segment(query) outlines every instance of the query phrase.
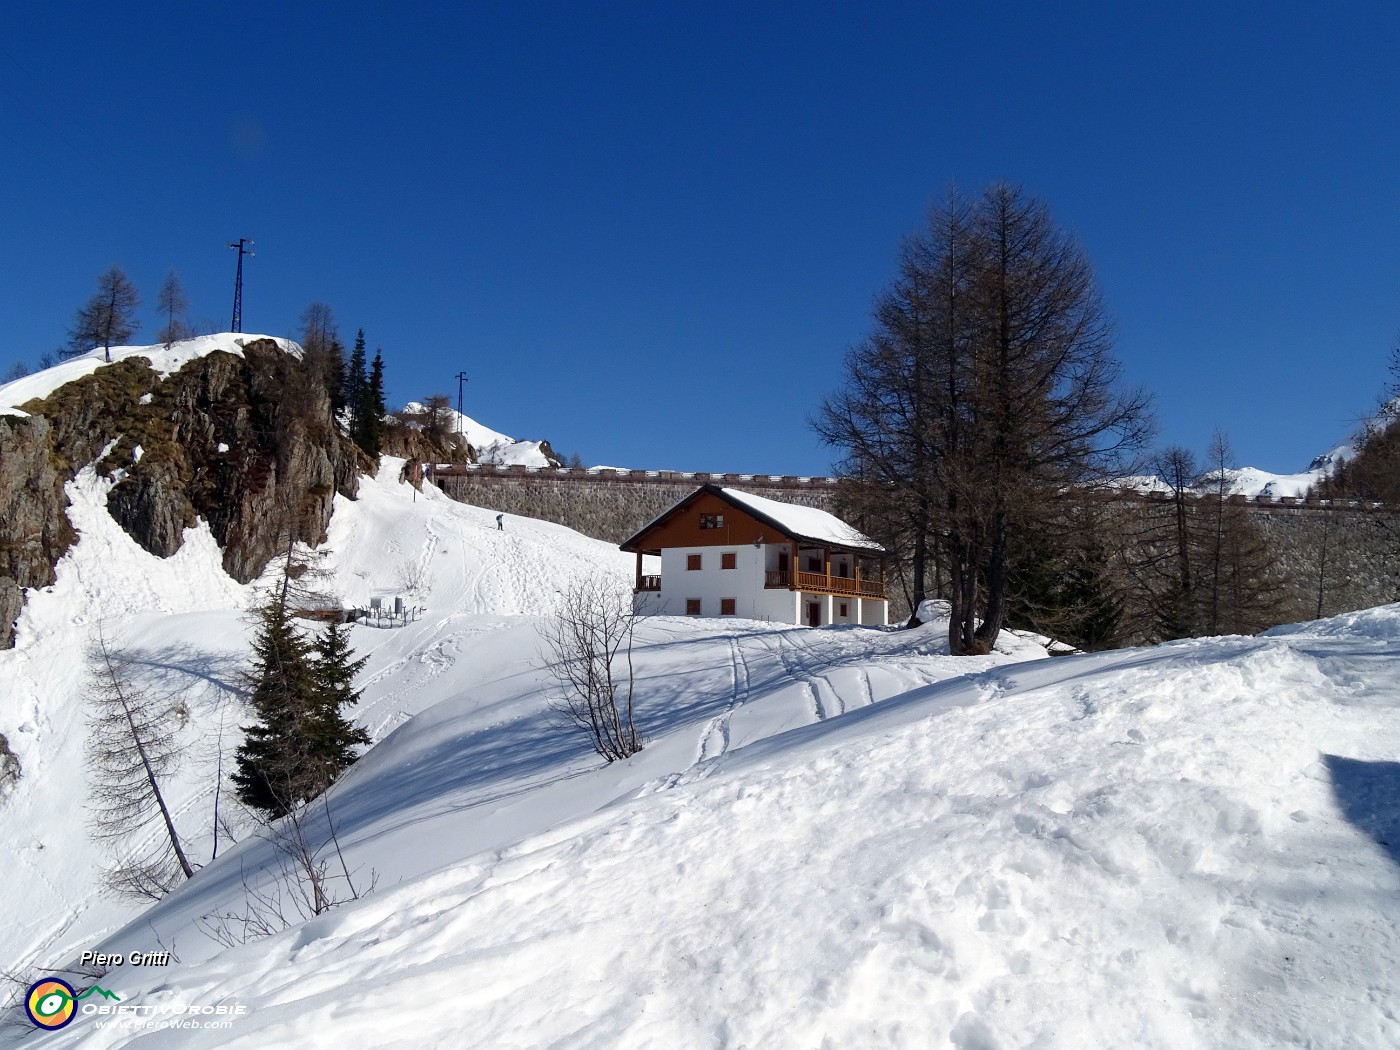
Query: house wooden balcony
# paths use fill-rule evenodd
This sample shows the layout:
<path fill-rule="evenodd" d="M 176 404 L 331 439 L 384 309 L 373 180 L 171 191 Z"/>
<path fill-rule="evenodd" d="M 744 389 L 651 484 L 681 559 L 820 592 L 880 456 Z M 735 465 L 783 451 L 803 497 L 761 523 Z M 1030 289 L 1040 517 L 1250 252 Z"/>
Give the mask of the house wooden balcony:
<path fill-rule="evenodd" d="M 862 580 L 819 573 L 783 570 L 765 572 L 764 585 L 766 589 L 778 589 L 799 590 L 804 592 L 886 600 L 884 590 L 879 580 Z M 640 575 L 633 593 L 661 592 L 661 575 Z"/>
<path fill-rule="evenodd" d="M 819 573 L 798 571 L 794 574 L 788 570 L 778 570 L 765 573 L 765 589 L 795 589 L 800 591 L 885 600 L 886 596 L 879 580 L 862 580 Z"/>

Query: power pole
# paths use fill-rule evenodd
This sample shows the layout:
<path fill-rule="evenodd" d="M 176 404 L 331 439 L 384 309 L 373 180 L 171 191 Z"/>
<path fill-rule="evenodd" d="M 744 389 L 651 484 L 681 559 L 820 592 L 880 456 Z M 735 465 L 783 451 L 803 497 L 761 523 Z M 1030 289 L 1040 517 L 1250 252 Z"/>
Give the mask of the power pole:
<path fill-rule="evenodd" d="M 468 379 L 466 372 L 460 370 L 456 377 L 459 385 L 459 389 L 457 407 L 458 416 L 457 427 L 460 435 L 463 431 L 463 424 L 462 420 L 463 412 L 463 386 Z"/>
<path fill-rule="evenodd" d="M 252 256 L 256 254 L 244 246 L 251 246 L 253 240 L 241 237 L 237 242 L 229 242 L 228 247 L 237 249 L 238 257 L 235 284 L 231 330 L 236 333 L 242 333 L 242 301 L 243 261 L 244 255 Z"/>

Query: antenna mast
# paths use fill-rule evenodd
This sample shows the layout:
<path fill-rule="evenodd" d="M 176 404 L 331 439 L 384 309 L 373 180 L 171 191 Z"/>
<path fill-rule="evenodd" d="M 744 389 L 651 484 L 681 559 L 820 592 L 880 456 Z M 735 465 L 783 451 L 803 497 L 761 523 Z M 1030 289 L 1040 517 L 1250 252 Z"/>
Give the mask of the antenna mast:
<path fill-rule="evenodd" d="M 256 254 L 244 246 L 250 246 L 254 243 L 251 239 L 239 238 L 238 242 L 229 242 L 228 247 L 237 249 L 238 255 L 234 294 L 231 330 L 236 333 L 242 333 L 242 295 L 243 273 L 243 258 L 245 254 L 251 257 Z"/>
<path fill-rule="evenodd" d="M 458 418 L 457 425 L 459 433 L 462 433 L 464 425 L 462 421 L 463 413 L 463 384 L 468 381 L 468 377 L 465 371 L 459 371 L 455 378 L 458 380 L 459 388 L 457 406 Z"/>

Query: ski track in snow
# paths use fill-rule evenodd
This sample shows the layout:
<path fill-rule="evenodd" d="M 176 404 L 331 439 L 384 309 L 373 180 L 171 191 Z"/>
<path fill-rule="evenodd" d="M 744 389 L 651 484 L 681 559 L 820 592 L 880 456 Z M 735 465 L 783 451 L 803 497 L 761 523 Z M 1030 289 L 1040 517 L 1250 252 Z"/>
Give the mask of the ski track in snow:
<path fill-rule="evenodd" d="M 728 639 L 730 666 L 730 696 L 724 711 L 713 718 L 702 733 L 693 766 L 698 766 L 721 756 L 728 751 L 730 744 L 730 726 L 735 710 L 747 701 L 750 687 L 750 675 L 739 636 L 731 635 Z"/>

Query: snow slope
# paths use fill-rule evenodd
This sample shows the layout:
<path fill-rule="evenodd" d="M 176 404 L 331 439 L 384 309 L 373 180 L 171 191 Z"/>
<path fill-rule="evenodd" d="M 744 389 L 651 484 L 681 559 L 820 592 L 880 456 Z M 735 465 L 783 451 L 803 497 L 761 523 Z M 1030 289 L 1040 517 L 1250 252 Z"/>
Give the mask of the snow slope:
<path fill-rule="evenodd" d="M 6 877 L 7 896 L 0 904 L 0 958 L 16 965 L 60 955 L 136 914 L 131 907 L 96 898 L 92 891 L 103 858 L 83 830 L 84 653 L 97 623 L 150 668 L 157 686 L 177 689 L 193 709 L 187 740 L 194 751 L 186 780 L 171 790 L 186 833 L 207 841 L 213 798 L 210 740 L 222 731 L 226 746 L 237 742 L 247 631 L 241 612 L 256 598 L 256 586 L 241 587 L 222 571 L 218 547 L 204 525 L 186 531 L 184 547 L 168 561 L 143 552 L 112 520 L 104 503 L 111 484 L 88 468 L 68 488 L 71 518 L 81 537 L 57 567 L 57 583 L 33 592 L 17 624 L 16 649 L 0 653 L 0 727 L 24 768 L 19 787 L 3 807 L 18 865 Z M 433 662 L 444 624 L 471 612 L 540 613 L 551 607 L 557 589 L 578 574 L 606 568 L 628 579 L 634 562 L 614 548 L 551 524 L 510 519 L 508 533 L 497 533 L 493 513 L 451 502 L 430 488 L 420 495 L 396 481 L 402 463 L 387 459 L 378 481 L 365 478 L 359 502 L 340 500 L 331 526 L 330 561 L 337 570 L 335 588 L 347 602 L 365 604 L 373 594 L 406 594 L 412 602 L 441 610 L 397 632 L 357 628 L 356 646 L 384 664 L 370 669 L 383 688 L 372 688 L 361 718 L 380 733 L 444 694 L 422 688 L 424 671 L 451 664 Z M 420 580 L 418 594 L 409 594 L 401 579 Z"/>
<path fill-rule="evenodd" d="M 1265 496 L 1276 498 L 1304 496 L 1309 489 L 1331 475 L 1341 462 L 1354 458 L 1356 451 L 1356 440 L 1341 443 L 1328 452 L 1314 458 L 1306 470 L 1293 474 L 1278 474 L 1251 467 L 1246 467 L 1227 471 L 1230 495 Z"/>
<path fill-rule="evenodd" d="M 1260 637 L 1199 640 L 1141 650 L 988 667 L 754 742 L 621 792 L 611 804 L 496 843 L 441 843 L 442 817 L 412 813 L 395 845 L 462 857 L 276 936 L 155 973 L 127 968 L 104 979 L 134 1004 L 240 1004 L 247 1010 L 230 1029 L 148 1032 L 98 1027 L 91 1017 L 50 1038 L 55 1046 L 416 1047 L 502 1046 L 1053 1047 L 1393 1047 L 1399 1037 L 1400 919 L 1396 912 L 1400 779 L 1396 662 L 1400 609 L 1394 607 Z M 773 641 L 745 624 L 702 643 L 732 647 L 736 683 L 753 682 L 749 659 Z M 623 789 L 647 752 L 622 767 L 576 772 L 571 792 L 593 794 L 602 780 Z M 831 698 L 858 695 L 858 679 L 829 674 Z M 790 631 L 818 653 L 842 633 Z M 156 929 L 177 912 L 174 898 L 153 914 Z M 824 664 L 790 656 L 799 677 Z M 479 800 L 482 815 L 509 801 Z"/>
<path fill-rule="evenodd" d="M 1400 606 L 1281 629 L 1264 637 L 1191 640 L 1150 649 L 1052 659 L 1014 634 L 990 658 L 948 658 L 939 623 L 911 632 L 661 617 L 645 620 L 637 638 L 638 708 L 648 747 L 628 761 L 602 766 L 584 743 L 552 728 L 537 628 L 568 581 L 600 571 L 630 581 L 633 558 L 555 525 L 496 515 L 397 483 L 400 464 L 388 461 L 355 502 L 338 500 L 328 545 L 337 591 L 347 602 L 404 592 L 424 613 L 403 629 L 352 628 L 352 644 L 369 658 L 358 716 L 377 742 L 330 793 L 346 864 L 367 895 L 281 933 L 226 949 L 202 932 L 201 916 L 230 913 L 276 886 L 276 849 L 243 820 L 216 862 L 147 913 L 92 896 L 97 855 L 81 831 L 81 673 L 73 657 L 99 609 L 156 675 L 192 686 L 191 740 L 236 740 L 246 589 L 223 577 L 204 529 L 167 563 L 141 553 L 104 513 L 101 481 L 86 473 L 71 487 L 81 539 L 21 618 L 19 649 L 0 655 L 0 729 L 17 742 L 26 771 L 1 831 L 19 862 L 6 877 L 0 955 L 8 969 L 63 965 L 83 950 L 172 950 L 169 967 L 113 966 L 99 983 L 139 1009 L 241 1008 L 229 1028 L 164 1027 L 160 1017 L 86 1015 L 43 1041 L 54 1046 L 959 1047 L 1383 1047 L 1400 1043 L 1400 847 Z M 207 860 L 214 770 L 207 747 L 172 793 L 182 827 Z M 24 1019 L 0 1032 L 0 1045 L 30 1045 Z"/>
<path fill-rule="evenodd" d="M 55 586 L 32 594 L 18 624 L 16 649 L 0 653 L 0 727 L 23 764 L 24 776 L 5 810 L 19 864 L 6 879 L 11 892 L 0 905 L 0 957 L 16 968 L 62 960 L 124 924 L 137 910 L 93 893 L 99 869 L 107 859 L 84 834 L 82 806 L 85 672 L 81 658 L 97 622 L 150 669 L 156 686 L 178 690 L 191 707 L 191 763 L 170 794 L 182 829 L 205 858 L 211 851 L 215 738 L 229 751 L 238 742 L 247 636 L 242 611 L 256 599 L 256 586 L 241 587 L 221 572 L 218 549 L 204 526 L 188 531 L 182 552 L 165 562 L 142 551 L 105 513 L 108 482 L 87 469 L 68 487 L 79 540 L 58 566 Z M 517 791 L 535 782 L 561 783 L 593 763 L 586 748 L 549 731 L 536 626 L 571 580 L 603 570 L 625 585 L 634 570 L 633 557 L 557 525 L 512 517 L 497 531 L 494 510 L 453 503 L 428 486 L 421 494 L 397 481 L 402 463 L 387 459 L 377 479 L 364 479 L 358 501 L 338 500 L 327 544 L 335 591 L 346 604 L 399 595 L 427 611 L 404 629 L 353 628 L 353 645 L 369 659 L 358 718 L 378 741 L 412 720 L 394 749 L 372 752 L 359 767 L 412 781 L 402 767 L 445 752 L 471 756 L 464 797 L 431 804 L 462 808 L 481 795 Z M 761 679 L 784 694 L 762 720 L 731 714 L 733 666 L 727 642 L 716 655 L 686 640 L 688 632 L 710 637 L 712 623 L 649 627 L 647 644 L 685 661 L 688 682 L 706 684 L 697 696 L 674 684 L 669 655 L 648 673 L 658 681 L 654 726 L 691 725 L 708 743 L 687 738 L 671 752 L 657 746 L 655 776 L 669 776 L 691 765 L 698 750 L 712 755 L 728 733 L 740 740 L 818 717 L 846 703 L 788 676 L 786 646 L 782 629 L 763 628 Z M 396 878 L 461 856 L 414 849 L 371 865 Z M 951 670 L 920 672 L 900 669 L 863 686 L 861 696 L 888 695 Z M 404 797 L 367 836 L 392 838 L 416 799 Z M 496 817 L 498 826 L 464 832 L 490 844 L 523 830 Z M 519 741 L 512 762 L 496 763 L 495 744 L 503 736 Z M 578 805 L 600 805 L 622 790 L 609 783 Z M 557 815 L 540 805 L 525 830 L 549 826 Z M 865 653 L 869 643 L 854 635 L 844 654 Z"/>

